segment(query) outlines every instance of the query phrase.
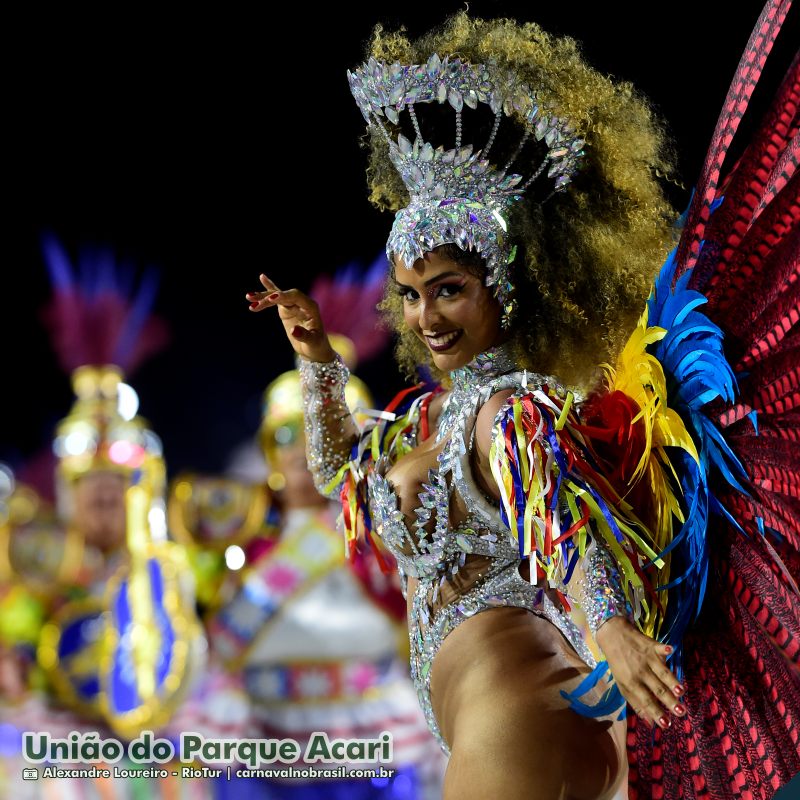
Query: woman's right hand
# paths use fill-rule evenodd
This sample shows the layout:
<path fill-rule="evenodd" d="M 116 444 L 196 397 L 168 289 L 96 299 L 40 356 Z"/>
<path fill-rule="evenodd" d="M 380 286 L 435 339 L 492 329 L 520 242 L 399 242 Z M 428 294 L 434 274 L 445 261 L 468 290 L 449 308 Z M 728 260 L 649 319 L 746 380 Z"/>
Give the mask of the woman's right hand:
<path fill-rule="evenodd" d="M 681 717 L 687 713 L 686 706 L 679 701 L 685 690 L 666 665 L 666 658 L 673 651 L 670 646 L 656 641 L 641 632 L 623 616 L 616 616 L 605 622 L 598 630 L 595 638 L 607 660 L 616 683 L 622 694 L 638 716 L 666 729 L 671 725 L 671 715 Z"/>
<path fill-rule="evenodd" d="M 333 361 L 336 355 L 325 333 L 317 304 L 314 300 L 296 289 L 282 291 L 264 274 L 260 274 L 260 280 L 266 291 L 246 293 L 246 298 L 250 303 L 250 311 L 259 312 L 270 307 L 277 306 L 279 314 L 291 345 L 297 354 L 311 361 L 328 362 Z"/>

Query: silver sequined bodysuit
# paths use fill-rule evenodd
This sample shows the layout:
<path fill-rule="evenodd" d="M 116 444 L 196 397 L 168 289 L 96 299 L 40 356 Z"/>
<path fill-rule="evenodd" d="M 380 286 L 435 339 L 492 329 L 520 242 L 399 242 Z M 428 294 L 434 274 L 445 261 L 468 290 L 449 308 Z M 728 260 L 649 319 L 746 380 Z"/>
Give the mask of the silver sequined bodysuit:
<path fill-rule="evenodd" d="M 418 580 L 409 612 L 411 673 L 424 714 L 434 735 L 447 752 L 431 705 L 430 680 L 433 660 L 447 635 L 463 621 L 484 610 L 504 606 L 524 608 L 547 618 L 561 631 L 587 665 L 594 668 L 596 660 L 575 623 L 541 586 L 532 585 L 520 575 L 519 546 L 500 516 L 499 508 L 486 498 L 473 479 L 470 462 L 476 416 L 482 405 L 493 395 L 507 388 L 522 393 L 539 388 L 545 382 L 554 387 L 554 379 L 515 370 L 501 349 L 480 355 L 469 365 L 451 373 L 452 390 L 446 398 L 438 422 L 437 441 L 442 447 L 436 468 L 429 470 L 411 530 L 399 508 L 397 497 L 385 475 L 392 463 L 383 455 L 365 471 L 373 529 L 397 560 L 404 591 L 409 576 Z M 589 561 L 584 584 L 603 584 L 581 586 L 590 627 L 595 630 L 604 619 L 624 611 L 624 597 L 617 591 L 608 592 L 612 569 L 605 555 L 598 550 Z M 309 462 L 320 486 L 329 481 L 333 473 L 317 423 L 321 416 L 312 404 L 333 400 L 320 381 L 319 370 L 306 361 L 304 377 L 309 407 L 307 430 L 309 444 Z M 489 557 L 491 565 L 465 592 L 444 606 L 436 604 L 442 584 L 457 573 L 471 554 Z M 453 527 L 450 522 L 450 508 L 454 493 L 460 496 L 467 511 L 466 520 Z M 327 391 L 336 382 L 327 375 Z"/>

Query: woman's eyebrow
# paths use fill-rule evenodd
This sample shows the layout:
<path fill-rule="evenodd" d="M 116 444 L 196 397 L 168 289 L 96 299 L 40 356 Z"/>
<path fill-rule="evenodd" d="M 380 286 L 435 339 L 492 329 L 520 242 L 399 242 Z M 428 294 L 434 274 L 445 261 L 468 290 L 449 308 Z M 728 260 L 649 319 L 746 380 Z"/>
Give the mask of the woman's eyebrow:
<path fill-rule="evenodd" d="M 438 274 L 424 282 L 424 286 L 428 286 L 442 279 L 453 277 L 461 277 L 463 274 L 453 271 L 449 271 Z M 400 282 L 395 278 L 395 282 L 398 288 L 409 289 L 414 288 L 409 285 L 404 284 Z"/>

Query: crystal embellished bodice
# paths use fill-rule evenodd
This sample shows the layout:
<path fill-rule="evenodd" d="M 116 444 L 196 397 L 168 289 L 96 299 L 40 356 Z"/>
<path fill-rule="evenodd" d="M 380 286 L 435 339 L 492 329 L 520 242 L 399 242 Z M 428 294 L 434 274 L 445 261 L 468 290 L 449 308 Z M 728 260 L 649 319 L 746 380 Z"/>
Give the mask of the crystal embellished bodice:
<path fill-rule="evenodd" d="M 437 651 L 448 634 L 466 619 L 483 610 L 501 606 L 521 607 L 547 617 L 561 630 L 585 662 L 594 667 L 595 660 L 571 618 L 555 604 L 547 590 L 530 584 L 518 572 L 521 561 L 518 545 L 500 515 L 498 506 L 484 495 L 472 475 L 471 459 L 477 414 L 485 402 L 496 393 L 508 389 L 525 393 L 544 384 L 555 385 L 554 379 L 518 370 L 503 348 L 483 353 L 467 366 L 451 373 L 452 387 L 439 416 L 436 436 L 440 449 L 435 468 L 429 470 L 411 526 L 399 508 L 398 497 L 386 475 L 391 463 L 382 456 L 367 474 L 370 511 L 375 532 L 396 558 L 405 591 L 409 577 L 417 580 L 409 611 L 409 628 L 411 651 L 411 671 L 421 705 L 432 731 L 446 751 L 433 711 L 430 696 L 430 671 Z M 487 557 L 490 564 L 448 603 L 443 603 L 440 594 L 444 584 L 454 578 L 472 555 Z M 458 524 L 451 524 L 454 494 L 461 498 L 467 517 Z"/>
<path fill-rule="evenodd" d="M 420 502 L 414 513 L 414 523 L 409 526 L 399 507 L 398 498 L 386 475 L 391 465 L 387 457 L 380 458 L 368 476 L 370 507 L 376 532 L 395 557 L 403 576 L 436 581 L 441 584 L 463 566 L 468 555 L 473 554 L 505 559 L 517 558 L 518 549 L 500 515 L 497 506 L 485 497 L 474 481 L 470 465 L 475 419 L 480 408 L 492 395 L 505 389 L 518 389 L 524 378 L 502 352 L 493 351 L 491 361 L 484 355 L 468 366 L 451 373 L 453 386 L 443 405 L 438 422 L 436 441 L 440 450 L 435 468 L 429 470 L 418 497 Z M 466 509 L 466 519 L 454 526 L 450 523 L 453 494 L 458 495 Z M 488 363 L 482 370 L 479 363 Z"/>

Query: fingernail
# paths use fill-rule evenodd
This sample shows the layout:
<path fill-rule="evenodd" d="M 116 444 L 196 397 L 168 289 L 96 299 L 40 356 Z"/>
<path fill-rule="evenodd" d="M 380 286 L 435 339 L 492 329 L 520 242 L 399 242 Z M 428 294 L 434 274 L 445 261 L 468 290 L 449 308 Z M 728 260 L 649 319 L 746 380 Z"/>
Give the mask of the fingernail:
<path fill-rule="evenodd" d="M 684 690 L 682 686 L 678 685 L 679 686 L 674 687 L 673 692 L 676 696 L 681 696 L 684 692 Z"/>
<path fill-rule="evenodd" d="M 254 302 L 250 304 L 250 308 L 253 309 L 253 308 L 257 308 L 259 304 L 258 302 Z"/>
<path fill-rule="evenodd" d="M 658 721 L 659 726 L 663 728 L 668 728 L 670 724 L 669 720 L 666 716 L 662 716 Z"/>
<path fill-rule="evenodd" d="M 270 295 L 269 294 L 267 298 L 269 301 L 273 301 L 277 299 L 280 295 L 281 294 L 277 292 Z"/>
<path fill-rule="evenodd" d="M 683 715 L 685 712 L 685 708 L 681 705 L 679 704 L 674 707 L 674 712 L 679 715 Z"/>
<path fill-rule="evenodd" d="M 673 647 L 668 645 L 665 646 L 665 651 L 667 654 L 671 654 L 673 651 Z"/>

